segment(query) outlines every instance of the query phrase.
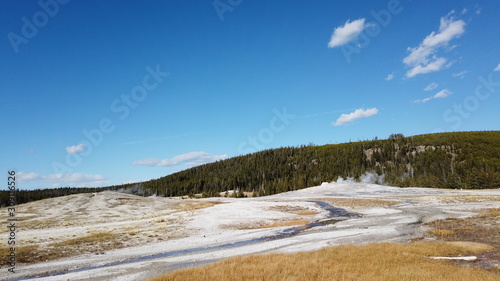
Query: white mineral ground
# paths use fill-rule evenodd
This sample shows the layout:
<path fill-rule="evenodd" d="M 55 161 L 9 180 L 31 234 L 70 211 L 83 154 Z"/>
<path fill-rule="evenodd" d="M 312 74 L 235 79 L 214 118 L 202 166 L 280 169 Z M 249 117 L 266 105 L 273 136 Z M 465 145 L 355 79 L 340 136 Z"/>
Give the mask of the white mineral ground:
<path fill-rule="evenodd" d="M 17 237 L 19 246 L 39 245 L 42 249 L 61 242 L 100 232 L 117 234 L 125 247 L 101 252 L 90 245 L 88 249 L 79 249 L 79 255 L 31 264 L 17 264 L 15 275 L 3 267 L 0 276 L 1 280 L 21 279 L 32 276 L 41 276 L 49 272 L 68 272 L 57 276 L 39 277 L 30 280 L 145 280 L 186 265 L 201 264 L 232 256 L 276 252 L 310 251 L 327 246 L 351 243 L 362 244 L 387 241 L 404 243 L 421 236 L 430 228 L 422 223 L 445 218 L 461 218 L 475 215 L 479 209 L 500 207 L 500 190 L 450 190 L 423 188 L 401 188 L 372 184 L 343 181 L 270 196 L 238 199 L 230 198 L 187 199 L 154 197 L 145 198 L 121 193 L 105 192 L 94 194 L 80 194 L 43 200 L 17 206 L 18 230 Z M 312 222 L 327 219 L 330 213 L 317 205 L 313 200 L 327 202 L 361 216 L 303 230 L 297 235 L 269 241 L 262 241 L 234 247 L 212 247 L 276 234 L 294 226 L 258 227 L 290 221 L 297 221 L 301 226 L 306 221 Z M 164 253 L 209 247 L 209 249 L 107 266 L 122 261 Z M 215 201 L 223 202 L 212 206 L 198 209 L 194 206 Z M 6 210 L 0 208 L 0 219 L 7 221 Z M 5 228 L 0 235 L 7 236 Z"/>

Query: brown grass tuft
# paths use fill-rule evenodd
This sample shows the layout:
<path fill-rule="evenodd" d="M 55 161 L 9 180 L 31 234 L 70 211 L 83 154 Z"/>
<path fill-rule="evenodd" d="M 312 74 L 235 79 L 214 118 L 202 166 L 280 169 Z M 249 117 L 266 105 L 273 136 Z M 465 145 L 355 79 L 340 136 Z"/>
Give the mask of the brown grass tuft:
<path fill-rule="evenodd" d="M 308 224 L 306 223 L 310 222 L 304 219 L 294 219 L 296 220 L 292 220 L 277 222 L 273 223 L 259 226 L 258 228 L 268 228 L 286 226 L 301 225 Z"/>
<path fill-rule="evenodd" d="M 59 242 L 53 242 L 47 245 L 29 245 L 18 247 L 16 247 L 16 252 L 17 262 L 22 263 L 34 263 L 41 262 L 79 255 L 87 253 L 101 254 L 105 251 L 122 247 L 122 243 L 117 239 L 117 235 L 111 232 L 91 232 L 88 235 Z M 5 247 L 0 252 L 5 253 L 8 251 Z M 6 260 L 1 263 L 5 265 Z"/>
<path fill-rule="evenodd" d="M 305 219 L 296 219 L 292 220 L 283 220 L 270 223 L 257 222 L 255 223 L 241 224 L 233 226 L 237 229 L 257 229 L 264 228 L 281 227 L 285 226 L 304 225 L 310 222 L 309 221 Z"/>
<path fill-rule="evenodd" d="M 311 211 L 311 209 L 305 207 L 297 206 L 280 205 L 278 206 L 273 206 L 268 208 L 268 210 L 296 214 L 300 215 L 302 213 L 313 214 L 317 214 L 317 212 L 315 211 Z"/>
<path fill-rule="evenodd" d="M 500 196 L 494 195 L 479 195 L 469 194 L 451 195 L 445 194 L 447 195 L 441 195 L 437 197 L 442 203 L 449 204 L 470 203 L 483 202 L 496 201 L 500 201 Z"/>
<path fill-rule="evenodd" d="M 199 202 L 193 202 L 186 204 L 184 204 L 179 207 L 179 211 L 193 211 L 199 209 L 211 207 L 215 205 L 224 203 L 225 202 L 215 201 L 201 201 Z"/>
<path fill-rule="evenodd" d="M 485 210 L 481 216 L 482 218 L 499 217 L 500 215 L 500 208 L 491 208 L 493 209 L 489 209 Z"/>
<path fill-rule="evenodd" d="M 326 202 L 336 207 L 353 208 L 353 209 L 360 208 L 371 208 L 384 207 L 388 207 L 399 204 L 403 201 L 397 200 L 371 199 L 357 198 L 321 198 L 317 200 Z"/>
<path fill-rule="evenodd" d="M 455 232 L 451 230 L 441 229 L 435 229 L 427 231 L 430 234 L 438 236 L 438 237 L 451 236 L 455 235 Z"/>
<path fill-rule="evenodd" d="M 303 211 L 305 212 L 301 212 L 297 213 L 297 215 L 306 216 L 311 215 L 315 215 L 319 213 L 315 211 Z"/>

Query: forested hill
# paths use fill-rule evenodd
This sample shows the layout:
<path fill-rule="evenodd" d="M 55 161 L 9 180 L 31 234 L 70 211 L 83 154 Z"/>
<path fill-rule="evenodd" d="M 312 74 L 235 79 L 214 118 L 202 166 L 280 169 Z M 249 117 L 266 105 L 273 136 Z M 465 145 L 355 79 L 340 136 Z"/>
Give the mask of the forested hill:
<path fill-rule="evenodd" d="M 479 189 L 490 188 L 500 188 L 500 131 L 486 131 L 484 132 L 464 132 L 431 134 L 406 137 L 400 134 L 393 134 L 388 139 L 357 142 L 331 145 L 291 147 L 267 150 L 196 167 L 157 179 L 139 184 L 146 193 L 167 196 L 202 194 L 206 196 L 215 196 L 227 190 L 238 190 L 241 196 L 243 191 L 252 192 L 257 196 L 268 195 L 318 185 L 325 181 L 332 182 L 340 176 L 358 178 L 366 172 L 372 172 L 385 176 L 385 182 L 390 185 L 404 187 L 413 186 L 443 188 Z"/>
<path fill-rule="evenodd" d="M 253 192 L 256 197 L 299 189 L 337 180 L 338 176 L 357 178 L 368 172 L 384 175 L 386 184 L 404 187 L 410 186 L 471 189 L 500 188 L 500 131 L 485 131 L 430 134 L 407 137 L 395 133 L 385 140 L 374 140 L 331 145 L 291 147 L 267 150 L 199 166 L 160 178 L 140 183 L 115 186 L 87 190 L 91 192 L 106 190 L 133 190 L 135 194 L 144 195 L 175 196 L 201 194 L 205 196 L 218 196 L 221 191 L 237 190 L 240 196 L 245 192 Z M 64 188 L 51 190 L 19 191 L 17 197 L 19 203 L 74 193 L 72 189 Z M 0 194 L 1 201 L 4 206 L 9 194 L 3 190 Z M 84 188 L 78 192 L 86 192 Z"/>

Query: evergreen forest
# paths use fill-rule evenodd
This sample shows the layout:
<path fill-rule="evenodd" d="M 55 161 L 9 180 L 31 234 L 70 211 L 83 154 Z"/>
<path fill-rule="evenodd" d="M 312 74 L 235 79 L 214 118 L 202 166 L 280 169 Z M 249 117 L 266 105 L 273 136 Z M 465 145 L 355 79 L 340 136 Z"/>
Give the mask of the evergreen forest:
<path fill-rule="evenodd" d="M 25 191 L 21 190 L 16 193 L 17 204 L 52 197 L 84 192 L 94 192 L 106 190 L 124 191 L 145 196 L 153 195 L 162 196 L 192 196 L 213 197 L 230 190 L 234 196 L 241 197 L 251 192 L 254 196 L 265 196 L 319 185 L 323 182 L 336 181 L 339 177 L 358 179 L 366 173 L 373 173 L 384 176 L 383 184 L 402 187 L 420 187 L 466 189 L 487 189 L 500 188 L 500 131 L 482 131 L 480 132 L 461 132 L 429 134 L 406 137 L 401 134 L 393 134 L 383 140 L 378 139 L 363 141 L 317 146 L 284 147 L 276 149 L 271 149 L 198 166 L 156 179 L 138 183 L 95 188 L 66 188 Z M 8 191 L 1 191 L 0 198 L 3 207 L 8 201 Z"/>

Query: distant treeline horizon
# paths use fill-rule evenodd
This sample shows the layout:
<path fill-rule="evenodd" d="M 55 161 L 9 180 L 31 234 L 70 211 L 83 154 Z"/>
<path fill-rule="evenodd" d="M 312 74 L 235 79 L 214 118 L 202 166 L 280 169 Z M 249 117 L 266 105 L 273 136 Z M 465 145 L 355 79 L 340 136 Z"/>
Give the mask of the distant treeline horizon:
<path fill-rule="evenodd" d="M 208 197 L 219 196 L 221 192 L 235 190 L 232 196 L 243 197 L 245 193 L 251 192 L 255 196 L 265 196 L 319 185 L 323 182 L 336 181 L 339 177 L 358 179 L 367 172 L 384 176 L 385 184 L 401 187 L 419 187 L 469 189 L 487 189 L 500 188 L 500 131 L 477 131 L 428 134 L 406 137 L 401 134 L 392 134 L 388 138 L 318 146 L 308 145 L 270 149 L 198 166 L 159 178 L 143 182 L 95 188 L 73 188 L 69 187 L 31 190 L 18 190 L 16 194 L 17 204 L 38 200 L 78 193 L 98 192 L 107 190 L 124 192 L 144 196 L 197 196 Z M 8 191 L 0 191 L 0 201 L 2 206 L 6 205 L 8 198 Z"/>

